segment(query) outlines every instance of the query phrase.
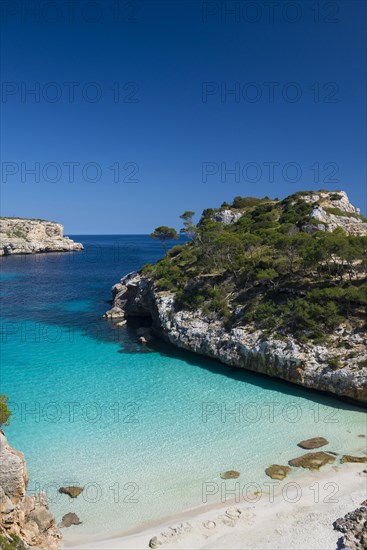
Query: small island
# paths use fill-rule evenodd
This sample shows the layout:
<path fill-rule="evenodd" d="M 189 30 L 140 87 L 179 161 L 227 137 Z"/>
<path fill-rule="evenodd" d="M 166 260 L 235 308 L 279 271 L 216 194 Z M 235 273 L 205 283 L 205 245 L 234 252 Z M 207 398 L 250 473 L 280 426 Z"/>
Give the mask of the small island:
<path fill-rule="evenodd" d="M 29 254 L 53 252 L 64 252 L 79 251 L 83 250 L 83 244 L 75 242 L 68 237 L 64 236 L 64 227 L 59 223 L 44 220 L 9 217 L 0 217 L 0 256 L 4 256 L 16 254 Z"/>
<path fill-rule="evenodd" d="M 144 317 L 151 321 L 151 331 L 145 330 L 140 342 L 147 344 L 154 335 L 187 350 L 216 359 L 229 366 L 242 368 L 285 380 L 305 387 L 328 392 L 362 403 L 367 403 L 366 317 L 367 295 L 367 221 L 350 202 L 344 191 L 332 192 L 322 190 L 298 192 L 282 200 L 268 198 L 236 197 L 232 204 L 223 203 L 220 208 L 204 210 L 198 225 L 193 224 L 193 211 L 182 214 L 188 242 L 182 246 L 173 246 L 156 265 L 146 265 L 141 271 L 128 274 L 113 288 L 113 308 L 105 314 L 123 327 L 125 318 Z M 174 235 L 169 227 L 161 226 L 152 234 L 152 238 L 160 238 L 165 249 L 167 239 Z"/>

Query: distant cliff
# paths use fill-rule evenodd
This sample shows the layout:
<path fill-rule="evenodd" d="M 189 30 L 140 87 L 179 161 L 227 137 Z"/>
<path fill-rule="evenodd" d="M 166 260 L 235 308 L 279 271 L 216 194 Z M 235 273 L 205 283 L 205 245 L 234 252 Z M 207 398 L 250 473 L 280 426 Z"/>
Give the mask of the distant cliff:
<path fill-rule="evenodd" d="M 107 318 L 114 319 L 122 326 L 124 317 L 146 317 L 152 320 L 152 333 L 179 347 L 219 360 L 225 364 L 265 374 L 297 384 L 367 403 L 367 315 L 367 221 L 349 201 L 345 192 L 299 192 L 281 201 L 267 198 L 238 197 L 230 204 L 223 203 L 221 209 L 206 209 L 198 225 L 189 227 L 193 241 L 173 248 L 157 264 L 145 266 L 140 272 L 127 275 L 113 287 L 113 308 L 105 314 Z M 145 334 L 142 342 L 148 344 L 150 335 Z"/>
<path fill-rule="evenodd" d="M 23 454 L 10 446 L 3 432 L 0 429 L 0 548 L 10 548 L 23 549 L 21 548 L 56 550 L 60 548 L 62 535 L 56 524 L 54 517 L 48 509 L 47 498 L 43 493 L 33 496 L 26 495 L 28 479 L 26 465 Z"/>
<path fill-rule="evenodd" d="M 83 249 L 83 245 L 63 236 L 63 227 L 61 224 L 44 220 L 27 219 L 19 218 L 10 218 L 2 217 L 0 220 L 0 256 L 15 254 L 28 254 L 63 251 L 79 251 Z"/>

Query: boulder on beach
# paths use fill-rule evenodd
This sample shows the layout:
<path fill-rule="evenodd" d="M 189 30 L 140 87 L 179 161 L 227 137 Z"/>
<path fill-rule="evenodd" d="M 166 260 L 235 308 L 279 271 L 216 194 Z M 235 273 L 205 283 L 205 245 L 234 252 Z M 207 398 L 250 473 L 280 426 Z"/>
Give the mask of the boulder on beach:
<path fill-rule="evenodd" d="M 63 487 L 59 488 L 59 493 L 64 494 L 66 494 L 72 498 L 75 498 L 79 496 L 82 492 L 84 488 L 85 487 L 71 486 L 66 486 L 68 487 Z"/>
<path fill-rule="evenodd" d="M 289 460 L 288 462 L 289 466 L 306 468 L 310 470 L 314 470 L 319 471 L 320 467 L 335 461 L 335 457 L 330 454 L 320 451 L 322 452 L 307 453 L 299 457 Z"/>
<path fill-rule="evenodd" d="M 75 513 L 71 512 L 69 512 L 63 516 L 62 520 L 59 525 L 60 528 L 69 527 L 72 525 L 79 525 L 82 523 L 79 518 Z"/>
<path fill-rule="evenodd" d="M 298 446 L 304 449 L 313 449 L 321 447 L 329 443 L 325 438 L 321 437 L 317 437 L 305 440 L 304 440 L 298 443 Z"/>
<path fill-rule="evenodd" d="M 349 455 L 343 455 L 340 461 L 342 463 L 367 463 L 367 456 L 362 457 L 358 457 Z"/>
<path fill-rule="evenodd" d="M 163 543 L 155 536 L 151 538 L 149 542 L 149 547 L 152 549 L 154 549 L 160 546 Z"/>
<path fill-rule="evenodd" d="M 227 479 L 234 479 L 239 477 L 240 475 L 240 473 L 236 471 L 232 470 L 227 471 L 223 472 L 220 475 L 221 478 L 226 480 Z"/>
<path fill-rule="evenodd" d="M 286 466 L 275 464 L 273 464 L 265 470 L 266 475 L 273 479 L 279 480 L 283 480 L 291 470 L 290 466 Z"/>

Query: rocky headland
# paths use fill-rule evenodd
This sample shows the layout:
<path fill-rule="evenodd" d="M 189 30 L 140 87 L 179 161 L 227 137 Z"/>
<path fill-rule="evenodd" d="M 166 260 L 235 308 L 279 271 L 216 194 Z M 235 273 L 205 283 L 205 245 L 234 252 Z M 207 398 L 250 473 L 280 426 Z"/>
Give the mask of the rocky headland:
<path fill-rule="evenodd" d="M 197 231 L 193 241 L 173 249 L 157 264 L 129 274 L 112 288 L 113 306 L 105 316 L 123 326 L 125 318 L 139 317 L 151 320 L 151 334 L 181 348 L 216 359 L 229 366 L 242 368 L 282 379 L 305 387 L 327 392 L 367 404 L 366 268 L 367 224 L 357 208 L 351 205 L 344 191 L 332 192 L 301 192 L 282 201 L 266 199 L 241 199 L 246 206 L 242 208 L 224 204 L 221 209 L 204 211 L 201 221 L 191 231 Z M 144 344 L 150 341 L 146 334 L 140 339 Z"/>
<path fill-rule="evenodd" d="M 66 252 L 83 250 L 83 244 L 75 242 L 63 234 L 63 227 L 61 224 L 44 220 L 40 220 L 17 218 L 10 218 L 2 217 L 0 220 L 0 256 L 16 254 L 28 254 L 52 252 Z"/>
<path fill-rule="evenodd" d="M 28 482 L 26 463 L 23 454 L 10 446 L 4 434 L 0 429 L 0 548 L 12 548 L 20 550 L 28 548 L 54 550 L 59 550 L 61 543 L 62 535 L 53 516 L 49 510 L 46 495 L 42 493 L 32 496 L 27 495 L 26 491 Z"/>

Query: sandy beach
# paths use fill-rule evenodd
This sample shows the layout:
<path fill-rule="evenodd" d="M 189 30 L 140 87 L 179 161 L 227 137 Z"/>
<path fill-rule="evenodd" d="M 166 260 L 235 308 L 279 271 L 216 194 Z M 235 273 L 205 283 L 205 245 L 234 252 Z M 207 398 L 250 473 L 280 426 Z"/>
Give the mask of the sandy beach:
<path fill-rule="evenodd" d="M 120 536 L 93 542 L 74 538 L 72 528 L 64 531 L 63 548 L 112 550 L 145 549 L 149 548 L 149 542 L 154 536 L 160 541 L 159 548 L 183 550 L 192 549 L 261 549 L 334 550 L 341 533 L 333 529 L 333 522 L 338 518 L 355 509 L 366 498 L 367 484 L 366 465 L 351 463 L 339 464 L 327 465 L 317 472 L 297 471 L 282 481 L 270 480 L 269 492 L 253 496 L 254 500 L 233 498 L 219 504 L 211 504 L 196 510 L 187 512 L 159 524 L 149 526 L 141 532 L 125 533 Z M 222 499 L 219 493 L 218 500 Z"/>

